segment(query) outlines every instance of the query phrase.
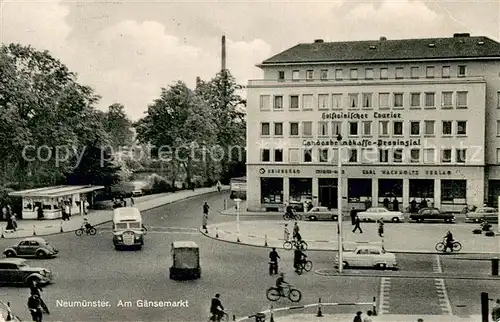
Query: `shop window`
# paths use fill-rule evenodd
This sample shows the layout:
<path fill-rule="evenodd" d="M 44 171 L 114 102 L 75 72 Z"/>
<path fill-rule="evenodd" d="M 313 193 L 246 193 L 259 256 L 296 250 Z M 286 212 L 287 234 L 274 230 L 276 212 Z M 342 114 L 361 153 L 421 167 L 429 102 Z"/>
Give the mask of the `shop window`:
<path fill-rule="evenodd" d="M 343 80 L 343 69 L 336 69 L 335 72 L 335 79 L 338 80 Z"/>
<path fill-rule="evenodd" d="M 467 133 L 467 122 L 465 121 L 457 121 L 457 135 L 466 135 Z"/>
<path fill-rule="evenodd" d="M 269 136 L 270 134 L 270 123 L 266 122 L 265 123 L 261 123 L 261 136 Z"/>
<path fill-rule="evenodd" d="M 389 121 L 379 121 L 379 135 L 383 135 L 385 136 L 389 135 Z"/>
<path fill-rule="evenodd" d="M 436 150 L 433 148 L 425 148 L 424 151 L 424 157 L 423 162 L 426 164 L 435 164 L 437 160 L 436 159 Z"/>
<path fill-rule="evenodd" d="M 388 68 L 380 68 L 380 79 L 388 79 Z"/>
<path fill-rule="evenodd" d="M 285 72 L 283 71 L 278 71 L 278 80 L 283 81 L 285 78 Z"/>
<path fill-rule="evenodd" d="M 415 79 L 418 78 L 419 78 L 419 67 L 411 67 L 411 78 Z"/>
<path fill-rule="evenodd" d="M 290 98 L 290 109 L 298 109 L 299 107 L 299 96 L 297 95 L 291 95 Z"/>
<path fill-rule="evenodd" d="M 430 136 L 435 134 L 435 121 L 424 121 L 425 129 L 425 135 Z"/>
<path fill-rule="evenodd" d="M 299 134 L 299 123 L 297 122 L 291 122 L 290 125 L 290 136 L 298 136 Z"/>
<path fill-rule="evenodd" d="M 441 162 L 444 163 L 451 163 L 452 157 L 452 150 L 450 149 L 442 149 L 441 158 Z"/>
<path fill-rule="evenodd" d="M 420 122 L 418 121 L 411 121 L 410 124 L 410 135 L 420 135 Z"/>
<path fill-rule="evenodd" d="M 274 161 L 277 162 L 283 162 L 283 150 L 281 149 L 275 149 L 274 152 Z"/>
<path fill-rule="evenodd" d="M 261 95 L 260 98 L 260 109 L 263 110 L 269 110 L 270 108 L 270 95 Z"/>
<path fill-rule="evenodd" d="M 283 109 L 283 96 L 279 95 L 280 96 L 274 96 L 274 109 Z"/>
<path fill-rule="evenodd" d="M 322 69 L 320 73 L 320 79 L 323 80 L 327 80 L 328 78 L 328 69 Z"/>
<path fill-rule="evenodd" d="M 319 149 L 319 152 L 320 160 L 318 161 L 323 162 L 328 162 L 329 160 L 329 150 L 324 148 L 323 149 Z"/>
<path fill-rule="evenodd" d="M 303 152 L 303 158 L 304 162 L 308 163 L 311 162 L 312 162 L 312 149 L 304 149 Z"/>
<path fill-rule="evenodd" d="M 365 79 L 370 80 L 372 80 L 374 77 L 374 73 L 372 68 L 366 68 L 365 71 Z"/>
<path fill-rule="evenodd" d="M 393 162 L 396 163 L 401 163 L 403 159 L 403 149 L 401 149 L 397 148 L 399 149 L 394 149 L 393 154 Z"/>
<path fill-rule="evenodd" d="M 365 203 L 371 201 L 372 191 L 372 179 L 348 179 L 347 183 L 348 187 L 348 203 L 358 203 L 362 202 Z"/>
<path fill-rule="evenodd" d="M 435 93 L 425 93 L 425 107 L 426 107 L 430 108 L 435 107 Z"/>
<path fill-rule="evenodd" d="M 459 163 L 466 163 L 467 155 L 467 150 L 465 149 L 456 149 L 456 162 Z"/>
<path fill-rule="evenodd" d="M 394 207 L 394 198 L 396 198 L 398 202 L 398 209 L 400 206 L 401 199 L 403 195 L 403 179 L 378 179 L 378 199 L 379 197 L 378 203 L 392 211 Z"/>
<path fill-rule="evenodd" d="M 420 161 L 420 149 L 411 149 L 410 154 L 410 162 L 413 163 L 419 163 Z"/>
<path fill-rule="evenodd" d="M 328 109 L 328 101 L 329 95 L 327 94 L 319 94 L 318 97 L 318 109 Z"/>
<path fill-rule="evenodd" d="M 342 107 L 342 94 L 332 94 L 332 108 L 337 109 L 341 109 Z"/>
<path fill-rule="evenodd" d="M 442 103 L 441 101 L 442 108 L 452 108 L 453 106 L 453 92 L 442 92 Z"/>
<path fill-rule="evenodd" d="M 307 122 L 302 122 L 303 136 L 312 136 L 312 122 L 310 121 L 305 121 Z"/>
<path fill-rule="evenodd" d="M 457 92 L 457 108 L 467 108 L 467 92 Z"/>
<path fill-rule="evenodd" d="M 261 161 L 264 162 L 270 162 L 270 149 L 262 149 L 261 152 Z"/>
<path fill-rule="evenodd" d="M 410 102 L 410 107 L 420 107 L 421 103 L 421 94 L 419 93 L 411 93 Z"/>
<path fill-rule="evenodd" d="M 314 79 L 314 71 L 312 70 L 307 70 L 306 73 L 306 80 L 311 81 Z"/>
<path fill-rule="evenodd" d="M 450 76 L 450 66 L 443 66 L 442 69 L 442 78 L 449 78 Z"/>
<path fill-rule="evenodd" d="M 311 94 L 306 94 L 302 95 L 302 108 L 306 110 L 314 109 L 313 108 L 313 95 Z"/>
<path fill-rule="evenodd" d="M 321 136 L 328 136 L 328 132 L 329 122 L 320 121 L 319 123 L 318 121 L 318 135 Z"/>
<path fill-rule="evenodd" d="M 283 136 L 283 123 L 279 122 L 275 123 L 274 124 L 274 135 L 277 136 Z"/>
<path fill-rule="evenodd" d="M 349 135 L 352 136 L 357 136 L 358 134 L 358 122 L 349 122 Z"/>
<path fill-rule="evenodd" d="M 312 201 L 312 178 L 289 178 L 289 189 L 290 203 L 303 203 L 307 201 L 307 200 Z"/>
<path fill-rule="evenodd" d="M 283 197 L 283 178 L 265 178 L 261 178 L 260 186 L 261 188 L 261 203 L 266 204 L 280 204 L 284 202 Z"/>
<path fill-rule="evenodd" d="M 354 163 L 358 162 L 358 150 L 354 148 L 348 150 L 349 156 L 349 162 Z"/>
<path fill-rule="evenodd" d="M 433 73 L 435 73 L 434 66 L 427 66 L 426 71 L 426 77 L 429 78 L 434 78 L 435 74 Z"/>
<path fill-rule="evenodd" d="M 298 70 L 293 70 L 292 73 L 292 80 L 294 81 L 298 81 L 300 78 L 300 71 Z"/>
<path fill-rule="evenodd" d="M 395 78 L 398 79 L 402 79 L 404 76 L 404 68 L 402 67 L 396 67 L 395 70 Z"/>
<path fill-rule="evenodd" d="M 441 180 L 441 202 L 445 204 L 461 204 L 466 205 L 466 180 Z"/>
<path fill-rule="evenodd" d="M 393 134 L 396 135 L 403 135 L 403 122 L 401 121 L 394 121 L 393 124 Z"/>
<path fill-rule="evenodd" d="M 379 162 L 384 163 L 388 163 L 389 159 L 389 150 L 387 149 L 380 149 L 378 150 L 379 154 Z"/>
<path fill-rule="evenodd" d="M 416 211 L 419 207 L 420 205 L 424 206 L 426 204 L 422 204 L 423 199 L 426 199 L 427 206 L 429 206 L 428 202 L 434 200 L 434 179 L 409 179 L 409 194 L 410 198 L 415 199 L 415 206 L 417 209 L 413 210 Z M 410 205 L 414 201 L 410 201 Z"/>
<path fill-rule="evenodd" d="M 372 106 L 372 93 L 363 93 L 362 96 L 362 103 L 364 108 L 371 108 Z"/>
<path fill-rule="evenodd" d="M 390 94 L 388 93 L 379 93 L 379 108 L 381 109 L 385 109 L 389 108 L 389 102 Z"/>
<path fill-rule="evenodd" d="M 450 121 L 442 121 L 442 135 L 452 135 L 452 122 Z"/>
<path fill-rule="evenodd" d="M 357 93 L 349 93 L 348 96 L 349 104 L 349 108 L 358 108 L 358 100 L 359 94 Z"/>

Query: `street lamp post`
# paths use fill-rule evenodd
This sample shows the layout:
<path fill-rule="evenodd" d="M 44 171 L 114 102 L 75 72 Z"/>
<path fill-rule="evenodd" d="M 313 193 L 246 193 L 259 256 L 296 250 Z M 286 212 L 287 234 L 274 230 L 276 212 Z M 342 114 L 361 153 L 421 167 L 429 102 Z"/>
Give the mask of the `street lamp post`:
<path fill-rule="evenodd" d="M 342 159 L 341 157 L 342 147 L 341 143 L 342 137 L 338 132 L 337 134 L 338 148 L 338 159 L 337 170 L 338 174 L 337 183 L 337 204 L 338 216 L 337 214 L 338 220 L 338 253 L 339 251 L 338 257 L 339 261 L 338 265 L 339 269 L 339 273 L 342 273 L 343 269 L 343 245 L 342 218 L 342 187 L 341 183 L 342 175 Z"/>
<path fill-rule="evenodd" d="M 234 199 L 234 200 L 236 203 L 237 222 L 237 242 L 240 242 L 240 224 L 239 226 L 240 218 L 240 203 L 242 200 L 238 198 Z"/>

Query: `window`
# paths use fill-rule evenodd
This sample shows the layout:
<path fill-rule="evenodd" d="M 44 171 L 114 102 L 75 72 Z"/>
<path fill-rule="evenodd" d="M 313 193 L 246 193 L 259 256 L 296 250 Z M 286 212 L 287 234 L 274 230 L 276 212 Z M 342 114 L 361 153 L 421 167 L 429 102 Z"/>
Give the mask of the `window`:
<path fill-rule="evenodd" d="M 261 161 L 264 162 L 270 162 L 270 150 L 268 149 L 262 149 L 261 152 Z"/>
<path fill-rule="evenodd" d="M 425 135 L 434 135 L 435 133 L 435 121 L 426 121 L 428 120 L 424 121 L 425 129 Z"/>
<path fill-rule="evenodd" d="M 420 135 L 420 122 L 418 121 L 411 121 L 410 124 L 410 135 Z"/>
<path fill-rule="evenodd" d="M 457 130 L 457 135 L 466 135 L 467 133 L 467 122 L 465 121 L 457 121 L 457 127 L 456 132 Z"/>
<path fill-rule="evenodd" d="M 320 121 L 318 124 L 318 135 L 321 136 L 328 136 L 328 127 L 329 123 L 328 122 Z"/>
<path fill-rule="evenodd" d="M 441 158 L 441 162 L 444 163 L 451 163 L 452 150 L 450 149 L 443 149 L 442 151 Z"/>
<path fill-rule="evenodd" d="M 411 67 L 411 78 L 419 78 L 419 67 Z"/>
<path fill-rule="evenodd" d="M 500 108 L 500 92 L 497 92 L 497 108 Z"/>
<path fill-rule="evenodd" d="M 383 163 L 387 163 L 389 159 L 389 150 L 387 149 L 379 149 L 379 162 Z"/>
<path fill-rule="evenodd" d="M 329 150 L 324 148 L 319 150 L 319 156 L 320 162 L 328 162 L 328 154 Z"/>
<path fill-rule="evenodd" d="M 388 69 L 386 68 L 381 68 L 380 71 L 380 79 L 387 79 L 388 77 Z"/>
<path fill-rule="evenodd" d="M 456 149 L 456 162 L 459 163 L 465 163 L 466 161 L 467 156 L 466 149 Z"/>
<path fill-rule="evenodd" d="M 270 108 L 270 95 L 261 95 L 260 98 L 260 109 L 263 110 L 269 110 Z"/>
<path fill-rule="evenodd" d="M 283 96 L 275 96 L 274 99 L 274 109 L 283 109 Z"/>
<path fill-rule="evenodd" d="M 389 108 L 389 93 L 379 93 L 379 108 L 381 109 L 385 108 Z"/>
<path fill-rule="evenodd" d="M 314 71 L 312 70 L 307 70 L 306 73 L 306 80 L 310 81 L 314 79 Z"/>
<path fill-rule="evenodd" d="M 466 66 L 464 65 L 459 65 L 458 68 L 458 76 L 461 77 L 465 77 L 466 75 Z"/>
<path fill-rule="evenodd" d="M 289 157 L 288 159 L 290 163 L 299 163 L 300 161 L 299 153 L 300 149 L 296 148 L 290 148 L 288 149 Z"/>
<path fill-rule="evenodd" d="M 275 149 L 274 152 L 274 161 L 277 162 L 283 162 L 283 150 L 281 149 Z"/>
<path fill-rule="evenodd" d="M 498 119 L 496 123 L 497 123 L 497 131 L 496 129 L 497 136 L 500 136 L 500 122 Z"/>
<path fill-rule="evenodd" d="M 400 79 L 404 77 L 404 68 L 402 67 L 396 67 L 395 70 L 395 78 Z"/>
<path fill-rule="evenodd" d="M 349 135 L 352 136 L 357 136 L 358 134 L 358 122 L 349 122 Z"/>
<path fill-rule="evenodd" d="M 379 135 L 388 135 L 389 129 L 388 130 L 389 121 L 379 121 Z"/>
<path fill-rule="evenodd" d="M 279 122 L 278 123 L 274 123 L 274 135 L 277 136 L 283 136 L 283 123 Z"/>
<path fill-rule="evenodd" d="M 327 80 L 328 78 L 328 69 L 322 69 L 320 73 L 320 79 L 323 80 Z"/>
<path fill-rule="evenodd" d="M 374 77 L 374 73 L 372 68 L 366 68 L 365 71 L 365 79 L 373 79 Z"/>
<path fill-rule="evenodd" d="M 424 163 L 429 164 L 435 164 L 436 162 L 436 156 L 435 149 L 433 148 L 426 148 L 424 151 Z"/>
<path fill-rule="evenodd" d="M 371 130 L 372 122 L 370 121 L 364 121 L 362 122 L 363 130 L 363 135 L 367 136 L 371 135 Z"/>
<path fill-rule="evenodd" d="M 434 66 L 427 66 L 426 71 L 426 77 L 429 78 L 434 78 L 435 75 L 434 74 L 435 70 L 434 72 Z"/>
<path fill-rule="evenodd" d="M 291 95 L 293 96 L 290 96 L 290 109 L 298 109 L 299 107 L 299 96 L 295 95 Z"/>
<path fill-rule="evenodd" d="M 294 81 L 298 81 L 300 78 L 300 74 L 299 70 L 293 70 L 292 73 L 292 80 Z"/>
<path fill-rule="evenodd" d="M 393 130 L 393 134 L 396 135 L 403 135 L 403 122 L 401 121 L 394 121 Z"/>
<path fill-rule="evenodd" d="M 442 135 L 452 135 L 452 122 L 450 121 L 442 121 Z"/>
<path fill-rule="evenodd" d="M 394 148 L 393 155 L 393 162 L 396 163 L 401 163 L 403 158 L 403 149 L 399 148 L 395 149 Z"/>
<path fill-rule="evenodd" d="M 413 163 L 419 163 L 420 161 L 420 149 L 411 149 L 410 154 L 410 162 Z"/>
<path fill-rule="evenodd" d="M 261 123 L 261 135 L 264 136 L 269 136 L 270 134 L 270 123 L 266 122 L 265 123 Z"/>
<path fill-rule="evenodd" d="M 410 102 L 410 107 L 420 107 L 421 103 L 421 98 L 420 100 L 421 94 L 419 93 L 411 93 Z"/>
<path fill-rule="evenodd" d="M 278 71 L 278 80 L 284 80 L 285 78 L 285 72 L 283 71 Z"/>
<path fill-rule="evenodd" d="M 332 108 L 337 109 L 341 109 L 342 107 L 342 94 L 332 94 Z"/>
<path fill-rule="evenodd" d="M 358 79 L 358 70 L 354 68 L 352 69 L 350 69 L 350 78 L 351 80 L 355 80 Z"/>
<path fill-rule="evenodd" d="M 445 78 L 449 78 L 450 76 L 450 66 L 443 66 L 442 69 L 442 77 Z"/>
<path fill-rule="evenodd" d="M 358 162 L 358 150 L 354 148 L 348 150 L 349 152 L 349 162 Z"/>
<path fill-rule="evenodd" d="M 303 152 L 304 152 L 303 157 L 303 162 L 312 162 L 312 150 L 310 149 L 304 149 Z"/>
<path fill-rule="evenodd" d="M 497 164 L 500 164 L 500 148 L 497 148 L 496 152 L 497 150 Z"/>
<path fill-rule="evenodd" d="M 452 100 L 453 94 L 453 92 L 442 92 L 441 99 L 441 106 L 444 108 L 448 108 L 452 107 L 453 103 L 452 105 L 453 99 Z"/>
<path fill-rule="evenodd" d="M 435 93 L 425 93 L 425 106 L 428 107 L 435 107 Z"/>
<path fill-rule="evenodd" d="M 349 93 L 348 96 L 349 104 L 349 108 L 357 108 L 358 106 L 358 98 L 359 94 L 357 93 Z"/>
<path fill-rule="evenodd" d="M 302 131 L 303 136 L 312 136 L 312 122 L 308 121 L 304 122 L 302 122 Z"/>
<path fill-rule="evenodd" d="M 313 95 L 311 94 L 306 94 L 302 95 L 302 108 L 307 110 L 308 109 L 313 109 Z"/>
<path fill-rule="evenodd" d="M 318 109 L 328 109 L 328 99 L 329 95 L 327 94 L 319 94 L 318 97 Z"/>
<path fill-rule="evenodd" d="M 362 103 L 364 108 L 371 108 L 372 106 L 372 93 L 363 93 L 362 96 Z"/>
<path fill-rule="evenodd" d="M 342 134 L 342 122 L 338 121 L 333 121 L 332 124 L 332 136 L 337 136 L 337 134 Z"/>
<path fill-rule="evenodd" d="M 343 78 L 343 69 L 336 69 L 335 72 L 335 79 L 338 80 L 342 80 Z"/>
<path fill-rule="evenodd" d="M 290 136 L 298 136 L 299 134 L 299 123 L 297 122 L 291 122 L 290 125 Z"/>
<path fill-rule="evenodd" d="M 403 107 L 403 93 L 394 93 L 394 107 Z"/>
<path fill-rule="evenodd" d="M 460 108 L 466 108 L 467 106 L 467 92 L 457 92 L 457 107 Z"/>

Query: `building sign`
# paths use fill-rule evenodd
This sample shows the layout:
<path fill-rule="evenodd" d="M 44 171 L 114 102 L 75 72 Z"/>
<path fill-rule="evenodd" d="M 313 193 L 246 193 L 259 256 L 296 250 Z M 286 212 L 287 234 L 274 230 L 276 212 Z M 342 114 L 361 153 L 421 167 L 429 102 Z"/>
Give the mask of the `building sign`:
<path fill-rule="evenodd" d="M 421 146 L 421 139 L 411 139 L 407 140 L 395 139 L 386 140 L 380 139 L 372 140 L 374 139 L 349 139 L 347 140 L 341 140 L 342 146 L 349 146 L 372 147 L 381 147 L 402 146 L 406 147 L 413 146 Z M 332 139 L 318 139 L 316 140 L 303 140 L 302 143 L 303 146 L 339 146 L 339 141 Z"/>
<path fill-rule="evenodd" d="M 383 170 L 375 170 L 372 169 L 368 170 L 362 170 L 362 174 L 367 175 L 420 175 L 431 176 L 448 175 L 452 175 L 452 171 L 448 170 L 409 170 L 405 169 Z"/>
<path fill-rule="evenodd" d="M 272 169 L 274 168 L 268 169 L 260 168 L 259 171 L 260 174 L 266 174 L 264 173 L 271 174 L 300 174 L 300 170 L 298 169 L 290 169 L 284 168 L 286 169 L 282 169 L 276 168 L 278 169 Z"/>
<path fill-rule="evenodd" d="M 338 174 L 338 170 L 324 169 L 316 169 L 315 172 L 317 174 L 336 174 L 336 175 Z M 345 174 L 345 170 L 341 170 L 342 174 Z"/>
<path fill-rule="evenodd" d="M 385 113 L 375 112 L 371 113 L 361 112 L 363 113 L 355 112 L 323 112 L 320 117 L 324 120 L 332 120 L 330 119 L 340 120 L 344 119 L 351 120 L 356 120 L 379 119 L 401 119 L 401 113 L 397 113 L 389 112 Z"/>

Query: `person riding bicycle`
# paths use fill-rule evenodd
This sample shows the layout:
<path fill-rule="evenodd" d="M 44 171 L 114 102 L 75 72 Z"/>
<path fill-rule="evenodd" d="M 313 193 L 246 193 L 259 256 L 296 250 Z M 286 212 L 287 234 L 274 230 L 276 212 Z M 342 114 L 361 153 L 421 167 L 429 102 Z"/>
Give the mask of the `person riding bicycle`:
<path fill-rule="evenodd" d="M 212 320 L 215 321 L 221 321 L 222 318 L 224 313 L 224 308 L 220 300 L 220 295 L 218 292 L 213 299 L 212 297 L 211 303 L 210 312 L 212 315 Z"/>
<path fill-rule="evenodd" d="M 451 251 L 453 251 L 453 241 L 454 243 L 453 234 L 450 232 L 452 231 L 448 231 L 444 237 L 445 239 L 445 246 L 444 250 L 445 252 L 447 248 L 450 248 Z"/>
<path fill-rule="evenodd" d="M 47 306 L 43 300 L 41 296 L 42 292 L 43 292 L 41 288 L 38 286 L 37 282 L 33 280 L 34 281 L 31 281 L 29 285 L 30 289 L 30 293 L 33 297 L 33 295 L 37 296 L 40 303 L 40 306 L 46 314 L 50 314 L 49 310 Z"/>
<path fill-rule="evenodd" d="M 276 280 L 276 287 L 277 287 L 279 291 L 282 296 L 284 295 L 284 291 L 285 287 L 289 286 L 289 283 L 285 281 L 284 273 L 282 271 L 279 276 Z"/>
<path fill-rule="evenodd" d="M 297 248 L 294 252 L 294 267 L 296 272 L 298 272 L 300 267 L 300 265 L 304 264 L 306 261 L 307 255 L 301 250 Z"/>
<path fill-rule="evenodd" d="M 94 227 L 89 223 L 87 218 L 84 218 L 83 221 L 81 228 L 87 230 L 87 231 L 91 229 L 92 228 Z"/>
<path fill-rule="evenodd" d="M 287 205 L 286 210 L 285 212 L 287 212 L 285 213 L 291 217 L 293 216 L 293 207 L 291 205 Z"/>
<path fill-rule="evenodd" d="M 33 321 L 42 321 L 43 311 L 42 313 L 42 308 L 41 299 L 39 295 L 33 294 L 28 298 L 27 304 L 28 308 L 33 319 Z"/>
<path fill-rule="evenodd" d="M 299 232 L 299 228 L 297 220 L 294 225 L 293 232 L 293 238 L 296 242 L 300 242 L 302 240 L 301 236 Z"/>

